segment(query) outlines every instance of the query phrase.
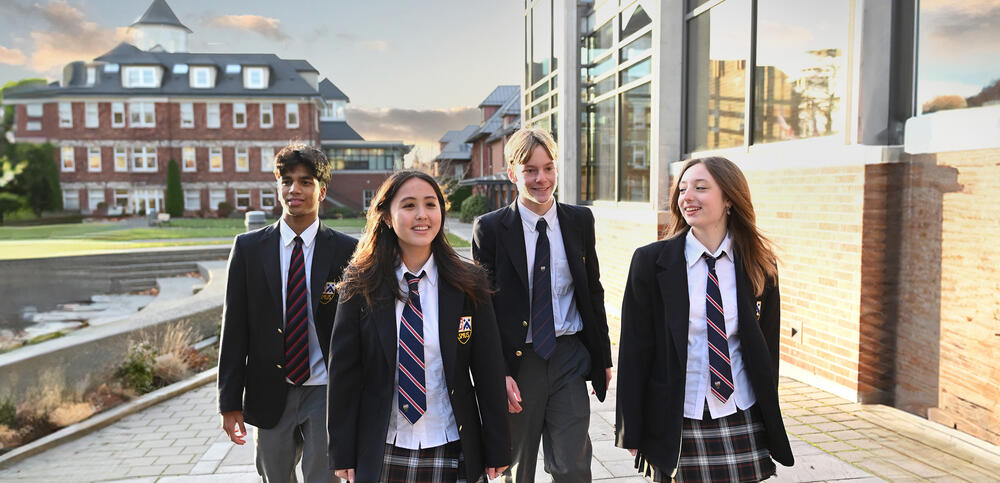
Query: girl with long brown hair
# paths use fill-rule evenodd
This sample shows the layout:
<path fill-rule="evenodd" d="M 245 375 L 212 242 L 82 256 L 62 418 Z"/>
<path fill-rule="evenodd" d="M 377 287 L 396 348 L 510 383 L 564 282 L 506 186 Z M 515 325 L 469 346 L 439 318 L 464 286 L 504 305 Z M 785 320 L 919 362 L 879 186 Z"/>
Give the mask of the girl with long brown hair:
<path fill-rule="evenodd" d="M 773 460 L 790 467 L 794 461 L 780 413 L 777 390 L 778 375 L 780 311 L 776 258 L 768 240 L 759 233 L 746 179 L 736 165 L 723 157 L 689 160 L 680 171 L 669 203 L 673 221 L 668 238 L 635 250 L 623 301 L 617 397 L 617 445 L 630 450 L 636 458 L 636 468 L 657 481 L 761 481 L 776 473 Z"/>
<path fill-rule="evenodd" d="M 503 361 L 487 278 L 481 267 L 460 260 L 442 230 L 446 202 L 439 186 L 429 175 L 414 170 L 394 173 L 378 190 L 368 211 L 365 233 L 337 289 L 340 299 L 331 339 L 328 423 L 331 460 L 337 476 L 350 481 L 435 482 L 476 482 L 484 475 L 495 478 L 510 462 Z"/>

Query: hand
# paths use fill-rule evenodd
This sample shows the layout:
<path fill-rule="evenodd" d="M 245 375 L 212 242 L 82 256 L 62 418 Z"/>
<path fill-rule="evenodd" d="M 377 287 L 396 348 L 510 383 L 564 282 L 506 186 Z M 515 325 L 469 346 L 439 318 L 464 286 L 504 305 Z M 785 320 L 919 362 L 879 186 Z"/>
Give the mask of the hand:
<path fill-rule="evenodd" d="M 486 473 L 489 480 L 492 480 L 500 477 L 502 474 L 509 466 L 505 466 L 501 467 L 486 467 Z"/>
<path fill-rule="evenodd" d="M 335 470 L 334 475 L 337 477 L 347 481 L 353 483 L 355 479 L 355 468 L 345 469 Z"/>
<path fill-rule="evenodd" d="M 508 376 L 506 378 L 506 387 L 508 402 L 508 409 L 510 413 L 519 413 L 523 410 L 520 404 L 521 400 L 521 397 L 518 386 L 512 377 Z"/>
<path fill-rule="evenodd" d="M 637 450 L 635 449 L 628 449 L 629 452 L 633 457 L 636 456 L 637 452 Z"/>
<path fill-rule="evenodd" d="M 222 428 L 229 437 L 231 441 L 238 445 L 242 445 L 246 443 L 246 432 L 242 410 L 235 410 L 222 413 Z"/>
<path fill-rule="evenodd" d="M 610 368 L 606 368 L 606 384 L 605 388 L 606 388 L 610 387 L 610 383 L 612 379 L 612 369 Z M 592 394 L 596 394 L 596 390 L 592 389 L 591 395 Z"/>

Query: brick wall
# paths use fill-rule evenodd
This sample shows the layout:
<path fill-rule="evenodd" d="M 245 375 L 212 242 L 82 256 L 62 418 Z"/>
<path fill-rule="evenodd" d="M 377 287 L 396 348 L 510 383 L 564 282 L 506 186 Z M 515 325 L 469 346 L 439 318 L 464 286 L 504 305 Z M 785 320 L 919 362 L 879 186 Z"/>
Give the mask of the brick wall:
<path fill-rule="evenodd" d="M 371 172 L 353 173 L 346 171 L 332 171 L 331 176 L 331 181 L 328 186 L 328 197 L 359 211 L 362 209 L 362 195 L 364 190 L 376 191 L 392 173 L 386 172 Z"/>

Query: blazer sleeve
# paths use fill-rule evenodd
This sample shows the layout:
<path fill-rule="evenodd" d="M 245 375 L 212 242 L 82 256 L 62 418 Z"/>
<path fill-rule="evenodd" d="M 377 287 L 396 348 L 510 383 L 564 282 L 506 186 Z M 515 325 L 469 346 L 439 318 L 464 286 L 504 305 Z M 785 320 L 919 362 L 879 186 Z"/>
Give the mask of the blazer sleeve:
<path fill-rule="evenodd" d="M 628 449 L 639 449 L 642 435 L 645 393 L 655 348 L 655 333 L 653 329 L 653 322 L 652 304 L 657 303 L 653 266 L 655 260 L 643 256 L 641 247 L 633 255 L 623 299 L 618 368 L 618 383 L 616 397 L 616 445 Z"/>
<path fill-rule="evenodd" d="M 474 312 L 474 328 L 476 336 L 472 338 L 473 344 L 471 367 L 475 382 L 475 389 L 479 406 L 484 446 L 484 462 L 487 467 L 497 467 L 506 466 L 511 463 L 510 440 L 505 380 L 506 374 L 499 333 L 492 304 L 487 299 L 479 303 Z"/>
<path fill-rule="evenodd" d="M 338 304 L 331 337 L 330 358 L 328 365 L 329 382 L 327 386 L 327 407 L 328 451 L 330 468 L 335 469 L 357 468 L 357 455 L 358 433 L 362 387 L 362 361 L 360 324 L 364 297 L 359 294 L 346 301 L 341 299 Z"/>
<path fill-rule="evenodd" d="M 246 257 L 244 244 L 245 238 L 241 236 L 235 239 L 229 258 L 226 294 L 223 308 L 218 370 L 218 401 L 220 413 L 243 409 L 243 395 L 245 383 L 249 338 L 248 307 Z"/>
<path fill-rule="evenodd" d="M 489 221 L 480 216 L 475 219 L 473 225 L 472 253 L 473 259 L 486 269 L 490 282 L 491 286 L 495 286 L 495 278 L 494 269 L 496 260 L 495 247 L 495 237 Z"/>
<path fill-rule="evenodd" d="M 586 254 L 585 266 L 593 310 L 595 317 L 594 321 L 598 326 L 597 333 L 602 336 L 601 349 L 605 359 L 603 367 L 607 368 L 612 367 L 612 358 L 609 331 L 605 306 L 605 293 L 600 278 L 599 262 L 596 250 L 595 218 L 590 210 L 584 207 L 586 232 L 585 246 Z"/>
<path fill-rule="evenodd" d="M 779 374 L 780 348 L 780 294 L 777 277 L 765 292 L 763 297 L 761 311 L 761 316 L 759 320 L 760 328 L 766 342 L 772 368 L 775 388 L 777 387 Z"/>

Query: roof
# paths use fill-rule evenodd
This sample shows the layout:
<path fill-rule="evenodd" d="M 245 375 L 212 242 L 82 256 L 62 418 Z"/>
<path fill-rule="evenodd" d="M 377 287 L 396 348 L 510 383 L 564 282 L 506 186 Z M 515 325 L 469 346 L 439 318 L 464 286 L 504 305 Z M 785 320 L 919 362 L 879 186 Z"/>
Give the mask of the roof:
<path fill-rule="evenodd" d="M 435 157 L 435 160 L 471 160 L 471 145 L 465 142 L 466 138 L 479 127 L 475 125 L 467 125 L 464 129 L 456 131 L 450 131 L 443 136 L 441 142 L 447 142 L 444 148 L 439 155 Z"/>
<path fill-rule="evenodd" d="M 165 0 L 154 0 L 144 14 L 131 25 L 133 27 L 137 25 L 165 25 L 177 27 L 184 29 L 189 33 L 193 33 L 190 29 L 181 23 Z"/>
<path fill-rule="evenodd" d="M 319 91 L 323 98 L 329 100 L 343 100 L 350 102 L 349 97 L 345 94 L 327 78 L 325 78 L 318 84 Z"/>
<path fill-rule="evenodd" d="M 499 85 L 480 104 L 478 107 L 497 106 L 502 106 L 511 96 L 515 96 L 519 94 L 519 86 L 515 85 Z"/>
<path fill-rule="evenodd" d="M 346 121 L 322 121 L 320 125 L 321 142 L 341 140 L 363 140 L 362 136 L 356 132 L 353 128 L 348 125 Z"/>
<path fill-rule="evenodd" d="M 518 115 L 520 107 L 520 90 L 515 86 L 514 92 L 508 92 L 509 96 L 496 112 L 495 112 L 475 131 L 466 138 L 464 142 L 473 142 L 482 137 L 492 135 L 504 128 L 504 124 L 503 119 L 506 114 L 503 113 L 512 111 L 513 105 L 517 105 Z M 501 86 L 496 89 L 498 89 L 505 86 Z"/>
<path fill-rule="evenodd" d="M 513 184 L 510 180 L 506 173 L 496 173 L 488 175 L 482 176 L 475 178 L 468 178 L 460 180 L 458 184 L 459 186 L 472 185 L 506 185 Z"/>
<path fill-rule="evenodd" d="M 287 60 L 296 71 L 317 72 L 318 74 L 318 70 L 314 67 L 307 60 L 301 59 L 291 59 Z"/>

